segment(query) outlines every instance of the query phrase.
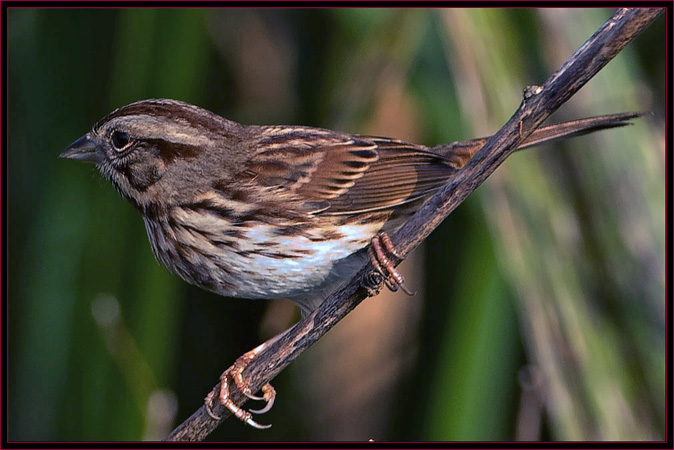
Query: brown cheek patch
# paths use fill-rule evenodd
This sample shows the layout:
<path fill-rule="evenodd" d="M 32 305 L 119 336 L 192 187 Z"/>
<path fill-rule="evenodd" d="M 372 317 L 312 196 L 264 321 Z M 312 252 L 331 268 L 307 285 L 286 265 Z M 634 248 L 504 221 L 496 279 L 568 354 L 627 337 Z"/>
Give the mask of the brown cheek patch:
<path fill-rule="evenodd" d="M 157 156 L 167 165 L 172 164 L 177 159 L 193 159 L 197 157 L 201 154 L 202 150 L 199 146 L 171 142 L 161 139 L 147 139 L 148 147 L 152 148 L 152 147 L 156 148 L 158 152 Z"/>

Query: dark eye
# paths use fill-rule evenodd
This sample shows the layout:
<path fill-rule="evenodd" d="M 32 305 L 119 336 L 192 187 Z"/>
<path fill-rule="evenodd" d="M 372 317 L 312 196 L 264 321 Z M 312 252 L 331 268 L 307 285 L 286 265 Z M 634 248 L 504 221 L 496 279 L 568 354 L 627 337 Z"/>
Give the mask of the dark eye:
<path fill-rule="evenodd" d="M 127 132 L 119 131 L 114 131 L 111 138 L 114 146 L 118 150 L 123 150 L 129 145 L 131 141 L 130 137 Z"/>

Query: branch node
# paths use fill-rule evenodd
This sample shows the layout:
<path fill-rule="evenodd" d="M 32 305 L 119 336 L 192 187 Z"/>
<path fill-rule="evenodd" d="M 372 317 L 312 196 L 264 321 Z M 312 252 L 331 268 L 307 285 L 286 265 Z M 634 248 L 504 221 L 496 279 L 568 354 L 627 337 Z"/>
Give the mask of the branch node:
<path fill-rule="evenodd" d="M 368 297 L 372 297 L 378 295 L 382 288 L 384 280 L 383 276 L 376 270 L 373 270 L 366 273 L 362 280 L 361 285 L 366 291 Z"/>
<path fill-rule="evenodd" d="M 523 92 L 524 100 L 527 100 L 532 97 L 539 94 L 542 90 L 543 88 L 540 86 L 536 85 L 532 85 L 524 88 Z"/>

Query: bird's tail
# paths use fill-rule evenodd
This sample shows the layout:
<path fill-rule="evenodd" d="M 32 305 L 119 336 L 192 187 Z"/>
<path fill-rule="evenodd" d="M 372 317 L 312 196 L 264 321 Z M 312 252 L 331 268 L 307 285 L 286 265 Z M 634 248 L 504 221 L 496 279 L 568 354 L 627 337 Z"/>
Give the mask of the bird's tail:
<path fill-rule="evenodd" d="M 518 150 L 554 141 L 591 133 L 600 130 L 631 125 L 633 119 L 649 114 L 645 112 L 631 112 L 586 118 L 555 124 L 536 129 L 517 149 Z M 448 158 L 457 169 L 462 167 L 488 142 L 489 136 L 472 140 L 439 145 L 431 149 Z"/>

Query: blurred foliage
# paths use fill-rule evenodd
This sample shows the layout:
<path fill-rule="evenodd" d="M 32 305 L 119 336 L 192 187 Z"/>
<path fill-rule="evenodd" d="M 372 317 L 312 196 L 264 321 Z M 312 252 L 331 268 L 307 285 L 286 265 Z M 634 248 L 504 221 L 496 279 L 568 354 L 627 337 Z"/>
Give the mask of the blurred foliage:
<path fill-rule="evenodd" d="M 185 100 L 241 122 L 300 124 L 397 137 L 431 145 L 492 133 L 515 111 L 525 85 L 540 84 L 612 14 L 608 9 L 527 10 L 325 9 L 250 10 L 244 9 L 10 9 L 8 14 L 9 106 L 9 440 L 158 440 L 198 407 L 225 367 L 264 338 L 266 302 L 222 299 L 172 277 L 153 260 L 140 216 L 90 167 L 56 159 L 61 150 L 112 109 L 143 98 L 161 97 Z M 225 440 L 343 439 L 366 440 L 662 439 L 665 433 L 664 176 L 665 20 L 661 17 L 561 110 L 557 120 L 628 110 L 653 110 L 656 115 L 638 121 L 636 125 L 513 156 L 427 240 L 423 296 L 403 301 L 420 303 L 419 319 L 384 314 L 366 322 L 370 334 L 390 323 L 409 324 L 407 362 L 385 372 L 392 379 L 385 403 L 360 393 L 374 413 L 362 414 L 352 408 L 339 413 L 357 418 L 359 430 L 311 424 L 345 395 L 332 379 L 319 386 L 308 386 L 313 368 L 298 361 L 274 381 L 280 397 L 265 419 L 275 426 L 261 433 L 228 419 L 211 438 Z M 310 407 L 298 392 L 314 389 L 334 395 Z M 321 341 L 308 352 L 321 352 Z M 359 377 L 359 366 L 349 367 Z"/>

